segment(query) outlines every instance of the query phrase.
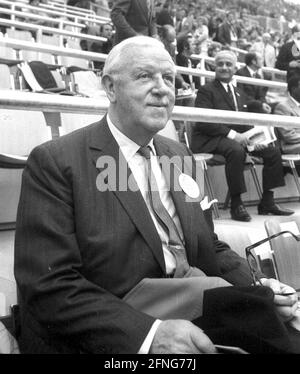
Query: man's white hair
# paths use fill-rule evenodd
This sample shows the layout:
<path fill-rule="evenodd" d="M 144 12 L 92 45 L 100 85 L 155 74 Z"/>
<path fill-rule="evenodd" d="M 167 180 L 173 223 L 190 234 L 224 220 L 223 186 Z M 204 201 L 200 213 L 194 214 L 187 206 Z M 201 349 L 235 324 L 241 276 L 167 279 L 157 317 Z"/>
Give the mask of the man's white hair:
<path fill-rule="evenodd" d="M 233 62 L 235 65 L 237 62 L 237 57 L 235 53 L 230 50 L 222 50 L 218 52 L 215 57 L 215 61 L 216 61 L 221 58 L 223 57 L 230 58 Z"/>
<path fill-rule="evenodd" d="M 103 76 L 109 74 L 117 74 L 122 72 L 122 65 L 128 61 L 126 57 L 130 56 L 130 49 L 137 47 L 143 47 L 145 48 L 150 47 L 164 50 L 168 55 L 168 53 L 164 46 L 162 42 L 157 39 L 151 37 L 145 36 L 136 36 L 134 37 L 128 38 L 124 40 L 112 48 L 112 49 L 108 55 L 104 65 L 103 72 Z M 172 60 L 171 55 L 169 60 Z"/>

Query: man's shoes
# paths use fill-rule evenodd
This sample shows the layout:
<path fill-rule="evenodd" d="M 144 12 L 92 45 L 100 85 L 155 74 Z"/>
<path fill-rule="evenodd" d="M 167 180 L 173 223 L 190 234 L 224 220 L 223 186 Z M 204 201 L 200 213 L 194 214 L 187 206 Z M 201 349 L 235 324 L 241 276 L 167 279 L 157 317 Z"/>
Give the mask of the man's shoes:
<path fill-rule="evenodd" d="M 289 209 L 283 208 L 278 205 L 274 203 L 270 205 L 263 205 L 261 202 L 258 206 L 258 214 L 261 215 L 279 215 L 288 216 L 294 214 L 294 211 Z"/>
<path fill-rule="evenodd" d="M 251 220 L 251 217 L 245 208 L 242 204 L 241 204 L 236 207 L 230 210 L 231 216 L 232 219 L 234 220 L 248 222 Z"/>

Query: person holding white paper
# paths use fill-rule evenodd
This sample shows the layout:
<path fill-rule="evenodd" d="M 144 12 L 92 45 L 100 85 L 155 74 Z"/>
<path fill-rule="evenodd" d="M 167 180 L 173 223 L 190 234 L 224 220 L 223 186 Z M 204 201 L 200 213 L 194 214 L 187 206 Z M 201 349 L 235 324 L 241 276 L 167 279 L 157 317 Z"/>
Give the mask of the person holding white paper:
<path fill-rule="evenodd" d="M 232 219 L 240 221 L 250 221 L 251 217 L 245 208 L 241 199 L 241 194 L 247 191 L 243 173 L 244 171 L 244 164 L 247 152 L 247 146 L 252 145 L 246 132 L 254 127 L 249 122 L 249 126 L 241 125 L 230 125 L 219 123 L 196 123 L 193 129 L 191 143 L 191 148 L 194 153 L 208 153 L 219 154 L 225 157 L 226 161 L 225 169 L 228 186 L 231 198 L 231 215 Z M 216 67 L 215 74 L 215 80 L 203 86 L 199 87 L 195 104 L 196 107 L 214 109 L 237 111 L 247 111 L 250 105 L 253 112 L 256 106 L 258 109 L 261 105 L 260 101 L 247 102 L 242 91 L 235 87 L 235 82 L 233 76 L 236 70 L 237 59 L 235 54 L 228 50 L 224 50 L 217 53 L 215 60 Z M 288 215 L 293 214 L 292 210 L 286 209 L 279 206 L 274 202 L 273 193 L 275 188 L 285 185 L 280 149 L 276 146 L 259 145 L 254 146 L 251 155 L 262 157 L 264 165 L 262 178 L 263 182 L 263 195 L 258 207 L 258 214 Z"/>

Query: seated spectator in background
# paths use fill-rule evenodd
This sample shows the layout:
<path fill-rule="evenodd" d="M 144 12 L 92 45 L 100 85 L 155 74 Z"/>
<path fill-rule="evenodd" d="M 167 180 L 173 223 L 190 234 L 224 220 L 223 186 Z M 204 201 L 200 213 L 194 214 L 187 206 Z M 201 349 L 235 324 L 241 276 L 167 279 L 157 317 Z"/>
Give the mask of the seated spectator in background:
<path fill-rule="evenodd" d="M 154 0 L 146 1 L 148 0 L 115 0 L 111 13 L 111 19 L 115 28 L 114 45 L 125 39 L 134 36 L 141 35 L 150 36 L 158 38 L 158 34 L 155 20 L 154 5 Z"/>
<path fill-rule="evenodd" d="M 183 36 L 177 39 L 177 46 L 176 65 L 185 67 L 192 68 L 193 66 L 191 58 L 190 58 L 193 52 L 192 43 L 192 38 L 191 34 L 186 36 Z M 199 78 L 192 75 L 181 74 L 177 73 L 176 76 L 176 88 L 191 91 L 192 94 L 195 89 L 195 83 Z M 193 96 L 187 99 L 183 99 L 181 105 L 188 106 L 194 106 L 194 101 L 195 97 Z"/>
<path fill-rule="evenodd" d="M 197 17 L 195 21 L 194 20 L 195 29 L 193 33 L 193 50 L 195 54 L 199 54 L 201 53 L 205 55 L 207 55 L 209 33 L 207 25 L 207 20 L 205 17 L 199 16 L 201 17 Z"/>
<path fill-rule="evenodd" d="M 250 49 L 250 52 L 256 52 L 261 54 L 263 61 L 262 60 L 263 66 L 274 68 L 275 67 L 276 57 L 276 52 L 274 47 L 272 43 L 271 35 L 268 33 L 263 33 L 261 40 L 254 42 Z"/>
<path fill-rule="evenodd" d="M 166 49 L 169 52 L 175 64 L 176 60 L 176 33 L 175 29 L 172 25 L 166 24 L 161 27 L 159 33 L 161 42 L 163 43 Z"/>
<path fill-rule="evenodd" d="M 177 91 L 176 100 L 176 105 L 185 106 L 189 106 L 193 107 L 195 99 L 195 86 L 200 84 L 196 82 L 200 77 L 193 77 L 190 73 L 190 75 L 178 73 L 177 72 L 175 80 L 175 86 Z M 176 65 L 191 68 L 193 67 L 192 61 L 190 57 L 193 52 L 192 45 L 192 34 L 180 36 L 177 40 L 177 46 Z M 184 121 L 174 120 L 174 123 L 179 136 L 180 141 L 184 141 Z"/>
<path fill-rule="evenodd" d="M 174 21 L 174 16 L 173 12 L 172 3 L 171 1 L 166 1 L 159 12 L 157 12 L 156 17 L 156 21 L 157 25 L 161 26 L 168 25 L 175 26 Z"/>
<path fill-rule="evenodd" d="M 275 66 L 278 69 L 287 71 L 287 80 L 295 74 L 300 75 L 300 25 L 298 24 L 292 28 L 292 40 L 282 45 L 278 54 Z"/>
<path fill-rule="evenodd" d="M 217 34 L 214 40 L 219 42 L 224 45 L 236 47 L 236 44 L 238 39 L 240 35 L 240 31 L 238 26 L 236 23 L 235 12 L 236 11 L 232 10 L 226 13 L 226 16 L 222 23 L 218 26 Z"/>
<path fill-rule="evenodd" d="M 284 101 L 280 102 L 275 106 L 274 110 L 274 114 L 287 116 L 291 116 L 300 117 L 300 76 L 296 75 L 288 80 L 288 92 L 287 97 Z M 283 153 L 300 153 L 300 128 L 288 128 L 276 127 L 277 132 L 280 143 L 281 149 Z"/>
<path fill-rule="evenodd" d="M 100 36 L 108 39 L 104 42 L 92 42 L 89 50 L 93 52 L 107 54 L 109 53 L 113 46 L 113 28 L 111 24 L 107 23 L 100 26 Z M 94 65 L 95 69 L 102 69 L 104 64 L 104 62 L 98 61 L 94 61 Z"/>
<path fill-rule="evenodd" d="M 197 198 L 188 199 L 190 188 L 193 192 L 199 188 L 193 172 L 195 165 L 190 153 L 184 145 L 156 134 L 166 126 L 173 110 L 175 65 L 160 41 L 148 37 L 141 36 L 127 39 L 112 50 L 105 63 L 102 79 L 109 102 L 108 113 L 98 122 L 53 141 L 42 144 L 32 151 L 23 174 L 17 221 L 15 247 L 15 277 L 17 282 L 21 324 L 20 353 L 110 354 L 161 353 L 217 353 L 216 344 L 235 345 L 254 353 L 293 353 L 294 349 L 289 341 L 287 328 L 296 319 L 297 295 L 294 289 L 273 279 L 261 279 L 265 276 L 257 271 L 257 276 L 263 286 L 247 287 L 253 282 L 246 262 L 230 249 L 226 243 L 219 241 L 202 210 Z M 172 160 L 177 157 L 180 163 L 187 157 L 193 162 L 183 171 L 191 173 L 189 184 L 183 189 L 177 189 L 176 182 L 181 175 L 171 162 L 171 176 L 164 173 L 158 157 Z M 149 189 L 149 156 L 151 160 L 151 183 L 158 180 L 156 188 Z M 211 298 L 203 296 L 204 291 L 212 289 Z M 111 163 L 110 173 L 106 167 L 109 159 Z M 123 178 L 122 187 L 119 183 L 118 176 Z M 281 292 L 293 293 L 287 296 Z"/>
<path fill-rule="evenodd" d="M 245 56 L 245 66 L 237 70 L 235 74 L 241 76 L 254 78 L 258 79 L 262 79 L 261 73 L 262 61 L 262 56 L 258 53 L 249 52 Z M 266 99 L 267 88 L 262 86 L 253 85 L 241 83 L 238 83 L 238 87 L 243 90 L 244 94 L 245 94 L 246 102 L 251 102 L 249 101 L 257 100 L 262 103 L 263 112 L 269 114 L 271 113 L 271 107 L 267 104 Z"/>
<path fill-rule="evenodd" d="M 210 153 L 222 155 L 226 158 L 225 172 L 231 200 L 231 209 L 230 211 L 232 219 L 240 221 L 250 221 L 251 217 L 243 205 L 241 198 L 241 194 L 247 190 L 244 178 L 244 164 L 247 152 L 247 146 L 251 144 L 245 132 L 253 127 L 251 126 L 237 125 L 229 125 L 218 123 L 203 123 L 197 122 L 193 128 L 191 143 L 191 148 L 194 153 Z M 215 80 L 203 86 L 199 87 L 196 99 L 195 106 L 201 108 L 216 109 L 234 111 L 247 111 L 247 103 L 243 93 L 240 89 L 234 87 L 232 79 L 236 69 L 237 58 L 235 54 L 228 50 L 223 50 L 218 53 L 215 58 L 216 63 Z M 264 165 L 263 170 L 263 195 L 258 207 L 258 214 L 265 215 L 271 214 L 278 215 L 288 215 L 293 214 L 293 211 L 282 208 L 275 204 L 273 194 L 273 189 L 285 185 L 280 149 L 271 145 L 271 146 L 254 145 L 256 149 L 250 154 L 263 158 Z"/>
<path fill-rule="evenodd" d="M 218 42 L 212 42 L 208 47 L 207 53 L 209 57 L 214 58 L 215 58 L 216 54 L 222 49 L 222 44 Z M 215 60 L 211 61 L 205 61 L 205 69 L 209 71 L 215 71 Z"/>
<path fill-rule="evenodd" d="M 90 50 L 93 52 L 108 54 L 112 48 L 113 46 L 113 26 L 109 23 L 107 23 L 100 26 L 100 36 L 108 39 L 104 42 L 93 42 L 91 45 Z M 95 68 L 102 68 L 104 63 L 103 62 L 95 61 L 94 64 Z"/>
<path fill-rule="evenodd" d="M 219 42 L 219 37 L 220 25 L 222 24 L 223 20 L 221 17 L 215 17 L 211 19 L 211 21 L 209 31 L 210 38 L 214 41 Z M 222 44 L 221 42 L 220 44 Z"/>

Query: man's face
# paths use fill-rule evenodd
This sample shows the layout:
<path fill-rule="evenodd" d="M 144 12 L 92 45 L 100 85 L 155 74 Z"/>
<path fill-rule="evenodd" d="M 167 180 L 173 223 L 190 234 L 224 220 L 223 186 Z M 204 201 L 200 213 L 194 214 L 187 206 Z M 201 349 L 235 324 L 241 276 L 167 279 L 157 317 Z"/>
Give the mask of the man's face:
<path fill-rule="evenodd" d="M 114 82 L 115 92 L 114 112 L 117 116 L 118 126 L 122 132 L 130 138 L 138 143 L 147 138 L 152 136 L 157 132 L 164 128 L 171 115 L 175 100 L 175 91 L 174 87 L 175 73 L 175 69 L 174 64 L 170 56 L 163 48 L 147 47 L 131 47 L 122 65 L 122 71 Z"/>
<path fill-rule="evenodd" d="M 260 54 L 256 54 L 256 59 L 254 60 L 254 64 L 256 68 L 257 69 L 261 68 L 263 65 L 263 59 L 261 55 Z"/>
<path fill-rule="evenodd" d="M 271 43 L 271 37 L 266 35 L 263 35 L 262 39 L 263 43 L 267 44 L 270 43 Z"/>
<path fill-rule="evenodd" d="M 233 13 L 229 13 L 227 16 L 228 23 L 229 21 L 230 23 L 234 21 L 235 17 L 235 14 Z"/>
<path fill-rule="evenodd" d="M 235 72 L 236 68 L 236 66 L 234 60 L 228 56 L 221 56 L 223 57 L 218 57 L 215 62 L 216 63 L 215 74 L 216 79 L 226 83 L 230 82 Z"/>
<path fill-rule="evenodd" d="M 184 50 L 184 54 L 186 57 L 190 57 L 192 55 L 193 51 L 193 49 L 192 38 L 188 38 L 187 40 L 187 44 Z"/>
<path fill-rule="evenodd" d="M 104 25 L 102 31 L 102 36 L 106 38 L 110 39 L 112 35 L 112 27 L 109 25 Z"/>

